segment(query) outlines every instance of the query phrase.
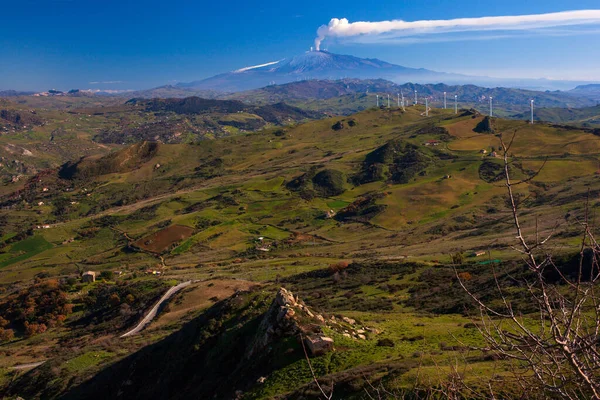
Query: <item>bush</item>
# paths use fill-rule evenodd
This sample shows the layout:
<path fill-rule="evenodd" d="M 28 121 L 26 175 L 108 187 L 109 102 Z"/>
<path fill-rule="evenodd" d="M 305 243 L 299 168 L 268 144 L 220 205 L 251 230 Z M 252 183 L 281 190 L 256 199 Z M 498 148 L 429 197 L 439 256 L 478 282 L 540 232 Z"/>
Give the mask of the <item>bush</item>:
<path fill-rule="evenodd" d="M 378 341 L 376 345 L 380 347 L 395 347 L 395 343 L 390 339 L 386 338 L 378 340 Z"/>
<path fill-rule="evenodd" d="M 336 131 L 340 130 L 344 128 L 344 123 L 341 121 L 339 121 L 332 125 L 332 129 Z"/>
<path fill-rule="evenodd" d="M 343 261 L 333 264 L 330 265 L 329 268 L 332 273 L 336 273 L 345 269 L 348 268 L 349 264 L 347 261 Z"/>
<path fill-rule="evenodd" d="M 103 280 L 108 281 L 112 280 L 114 276 L 114 273 L 111 271 L 102 271 L 100 274 L 100 278 Z"/>
<path fill-rule="evenodd" d="M 0 342 L 6 342 L 11 341 L 14 337 L 14 332 L 12 329 L 8 329 L 0 328 Z"/>
<path fill-rule="evenodd" d="M 69 302 L 67 294 L 57 280 L 48 280 L 38 282 L 33 285 L 6 297 L 0 301 L 0 328 L 5 328 L 10 325 L 14 328 L 25 332 L 29 336 L 44 332 L 48 327 L 52 327 L 64 321 L 68 315 L 72 312 L 73 305 Z"/>

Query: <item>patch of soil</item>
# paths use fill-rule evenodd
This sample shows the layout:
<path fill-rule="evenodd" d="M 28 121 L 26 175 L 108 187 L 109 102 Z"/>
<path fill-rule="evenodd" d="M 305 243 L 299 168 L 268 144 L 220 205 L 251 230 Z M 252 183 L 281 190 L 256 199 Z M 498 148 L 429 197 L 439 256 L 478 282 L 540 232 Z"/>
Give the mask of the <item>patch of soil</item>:
<path fill-rule="evenodd" d="M 133 243 L 134 246 L 153 253 L 161 253 L 169 249 L 177 243 L 188 238 L 193 235 L 194 229 L 190 227 L 179 225 L 173 225 L 140 239 Z"/>

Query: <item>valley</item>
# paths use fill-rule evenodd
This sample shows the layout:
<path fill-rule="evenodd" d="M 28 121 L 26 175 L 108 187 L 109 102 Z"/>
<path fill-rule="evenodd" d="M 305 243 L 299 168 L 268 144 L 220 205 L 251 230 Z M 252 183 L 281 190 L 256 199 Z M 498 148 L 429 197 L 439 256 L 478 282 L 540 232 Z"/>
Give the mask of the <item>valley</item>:
<path fill-rule="evenodd" d="M 187 111 L 188 102 L 138 101 L 104 110 L 101 115 L 79 110 L 75 139 L 95 145 L 18 181 L 4 184 L 1 199 L 0 280 L 5 296 L 0 299 L 0 311 L 12 318 L 6 326 L 19 338 L 3 344 L 2 381 L 10 395 L 32 398 L 103 398 L 107 396 L 145 398 L 152 390 L 176 398 L 170 388 L 177 384 L 180 398 L 216 393 L 230 399 L 239 390 L 248 398 L 316 396 L 309 368 L 296 336 L 324 335 L 333 339 L 334 349 L 312 357 L 312 365 L 340 398 L 360 398 L 368 382 L 399 392 L 447 385 L 456 358 L 463 360 L 461 379 L 478 392 L 487 390 L 487 377 L 494 371 L 496 388 L 510 397 L 511 364 L 470 348 L 484 344 L 475 327 L 476 307 L 457 283 L 456 274 L 467 277 L 466 285 L 493 298 L 494 269 L 503 271 L 498 279 L 515 293 L 515 305 L 528 313 L 522 290 L 512 279 L 523 274 L 521 255 L 515 249 L 514 228 L 506 200 L 500 135 L 506 140 L 514 138 L 509 154 L 511 178 L 524 182 L 515 188 L 526 237 L 552 233 L 551 250 L 567 267 L 578 250 L 580 222 L 597 208 L 600 136 L 592 129 L 487 117 L 472 109 L 446 110 L 434 107 L 426 118 L 423 106 L 366 109 L 358 113 L 281 126 L 276 120 L 254 132 L 238 131 L 193 141 L 141 138 L 98 141 L 101 126 L 122 126 L 122 115 L 148 120 L 145 113 L 170 113 L 168 118 L 198 118 Z M 20 291 L 30 292 L 33 281 L 40 293 L 57 293 L 59 311 L 41 315 L 42 305 L 32 306 L 45 328 L 27 326 L 10 298 Z M 194 282 L 157 311 L 159 315 L 142 331 L 125 339 L 119 337 L 136 326 L 167 289 L 188 281 Z M 295 318 L 282 320 L 272 312 L 280 286 L 299 296 L 291 304 Z M 48 111 L 37 138 L 51 130 L 54 116 L 63 117 L 62 111 Z M 96 272 L 96 282 L 79 282 L 79 274 L 88 270 Z M 14 372 L 13 366 L 46 361 L 30 371 Z M 160 373 L 165 362 L 170 373 Z"/>

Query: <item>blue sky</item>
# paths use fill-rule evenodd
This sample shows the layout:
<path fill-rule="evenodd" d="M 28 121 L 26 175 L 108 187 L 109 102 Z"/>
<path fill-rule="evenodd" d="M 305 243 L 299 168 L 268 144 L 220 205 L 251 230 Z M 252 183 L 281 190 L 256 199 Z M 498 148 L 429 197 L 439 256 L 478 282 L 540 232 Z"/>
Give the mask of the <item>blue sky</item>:
<path fill-rule="evenodd" d="M 0 18 L 0 89 L 40 90 L 52 88 L 65 89 L 75 88 L 132 89 L 148 88 L 179 81 L 192 81 L 230 70 L 289 57 L 309 49 L 315 39 L 317 28 L 335 18 L 346 18 L 352 21 L 376 21 L 398 19 L 407 21 L 547 13 L 580 9 L 600 9 L 599 0 L 581 0 L 569 3 L 556 0 L 507 0 L 492 2 L 478 0 L 428 1 L 383 0 L 373 1 L 338 0 L 319 2 L 295 1 L 178 1 L 141 1 L 22 0 L 3 3 Z M 410 67 L 421 67 L 441 71 L 505 77 L 544 77 L 574 80 L 600 80 L 600 25 L 581 34 L 548 32 L 482 36 L 478 33 L 436 36 L 450 41 L 411 41 L 400 43 L 359 43 L 355 40 L 326 39 L 321 47 L 333 52 L 376 58 Z"/>

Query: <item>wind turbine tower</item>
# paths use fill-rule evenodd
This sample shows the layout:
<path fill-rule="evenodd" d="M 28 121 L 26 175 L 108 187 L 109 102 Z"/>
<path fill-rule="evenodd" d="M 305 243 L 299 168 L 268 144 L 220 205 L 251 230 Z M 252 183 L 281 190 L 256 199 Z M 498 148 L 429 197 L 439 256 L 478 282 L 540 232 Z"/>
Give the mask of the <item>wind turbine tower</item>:
<path fill-rule="evenodd" d="M 531 114 L 531 124 L 534 124 L 534 101 L 532 98 L 530 102 Z"/>
<path fill-rule="evenodd" d="M 444 109 L 448 108 L 447 107 L 446 97 L 447 93 L 446 92 L 442 93 L 444 94 Z"/>
<path fill-rule="evenodd" d="M 405 111 L 405 102 L 403 94 L 403 90 L 401 90 L 401 102 L 403 111 Z"/>
<path fill-rule="evenodd" d="M 388 108 L 390 108 L 390 98 L 389 94 L 387 95 L 388 99 Z"/>
<path fill-rule="evenodd" d="M 379 103 L 378 98 L 379 100 L 379 95 L 376 95 L 377 99 L 377 107 L 379 107 Z"/>
<path fill-rule="evenodd" d="M 425 97 L 425 104 L 426 108 L 425 115 L 428 116 L 428 110 L 429 112 L 428 103 L 428 99 L 429 98 Z"/>
<path fill-rule="evenodd" d="M 416 106 L 418 103 L 417 90 L 414 91 L 415 95 L 415 100 L 414 105 Z"/>
<path fill-rule="evenodd" d="M 493 117 L 493 97 L 491 96 L 489 97 L 490 109 L 490 117 Z"/>
<path fill-rule="evenodd" d="M 397 97 L 397 105 L 399 109 L 400 107 L 400 95 L 398 92 Z"/>
<path fill-rule="evenodd" d="M 453 96 L 455 97 L 455 113 L 456 115 L 458 111 L 457 102 L 457 95 Z"/>

